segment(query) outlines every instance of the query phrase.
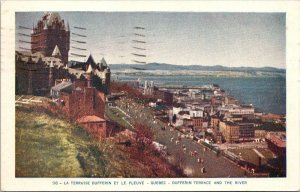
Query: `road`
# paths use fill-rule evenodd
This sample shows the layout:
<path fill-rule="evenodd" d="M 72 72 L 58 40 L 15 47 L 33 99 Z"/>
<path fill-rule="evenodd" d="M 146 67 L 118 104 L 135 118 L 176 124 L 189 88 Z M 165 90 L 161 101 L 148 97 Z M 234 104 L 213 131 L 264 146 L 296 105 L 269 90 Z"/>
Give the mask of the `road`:
<path fill-rule="evenodd" d="M 227 177 L 244 177 L 244 171 L 235 164 L 230 161 L 222 156 L 217 156 L 216 153 L 207 149 L 204 152 L 204 146 L 189 138 L 181 138 L 178 144 L 174 141 L 178 139 L 178 135 L 184 135 L 179 132 L 171 127 L 169 127 L 164 123 L 157 119 L 154 119 L 154 114 L 153 110 L 149 108 L 136 103 L 132 100 L 124 98 L 116 102 L 117 106 L 125 112 L 130 118 L 131 123 L 135 122 L 139 122 L 144 124 L 151 128 L 154 134 L 155 141 L 156 141 L 166 146 L 169 154 L 168 158 L 171 163 L 175 164 L 181 159 L 180 161 L 184 168 L 184 172 L 190 177 L 202 177 L 206 178 Z M 193 152 L 196 151 L 197 155 L 192 156 L 190 152 Z M 204 167 L 205 171 L 203 174 L 200 169 Z M 161 130 L 163 126 L 167 126 L 165 130 Z M 198 162 L 198 158 L 204 161 L 199 163 Z M 185 145 L 186 150 L 182 149 Z M 173 141 L 170 139 L 173 138 Z"/>

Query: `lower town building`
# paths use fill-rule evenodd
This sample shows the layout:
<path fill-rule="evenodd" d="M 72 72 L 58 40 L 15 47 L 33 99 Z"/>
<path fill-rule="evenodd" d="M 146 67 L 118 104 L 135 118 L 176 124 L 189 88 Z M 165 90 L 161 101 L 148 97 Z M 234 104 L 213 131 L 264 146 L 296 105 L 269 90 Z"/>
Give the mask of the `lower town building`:
<path fill-rule="evenodd" d="M 226 142 L 230 142 L 230 143 L 239 141 L 239 127 L 236 123 L 225 121 L 220 121 L 219 127 L 220 125 L 220 130 L 222 133 Z"/>
<path fill-rule="evenodd" d="M 253 123 L 241 122 L 222 121 L 221 121 L 220 122 L 219 126 L 220 128 L 220 133 L 221 131 L 223 135 L 225 140 L 229 142 L 232 142 L 254 140 L 255 136 L 254 124 Z"/>
<path fill-rule="evenodd" d="M 146 95 L 153 95 L 154 93 L 154 85 L 153 81 L 147 82 L 149 81 L 145 81 L 144 85 L 144 89 L 143 94 Z"/>
<path fill-rule="evenodd" d="M 211 127 L 215 129 L 219 130 L 219 124 L 220 120 L 219 117 L 216 116 L 216 115 L 212 115 L 214 116 L 211 116 Z"/>
<path fill-rule="evenodd" d="M 254 131 L 255 137 L 255 138 L 260 139 L 260 140 L 265 139 L 267 132 L 264 130 L 256 130 Z"/>
<path fill-rule="evenodd" d="M 238 102 L 234 97 L 230 96 L 225 96 L 224 103 L 225 101 L 225 105 L 230 105 L 231 104 L 238 105 Z"/>
<path fill-rule="evenodd" d="M 221 132 L 215 130 L 213 133 L 214 139 L 216 144 L 217 143 L 219 144 L 223 142 L 223 136 Z"/>
<path fill-rule="evenodd" d="M 274 153 L 278 156 L 280 156 L 281 157 L 286 155 L 286 136 L 285 132 L 271 132 L 266 135 L 266 140 L 268 144 L 268 148 Z"/>
<path fill-rule="evenodd" d="M 212 96 L 211 99 L 211 105 L 214 106 L 220 106 L 224 105 L 224 97 L 220 96 Z"/>
<path fill-rule="evenodd" d="M 172 105 L 173 103 L 173 93 L 170 92 L 166 90 L 155 90 L 154 92 L 154 96 L 159 99 L 161 99 L 164 103 L 168 105 Z"/>
<path fill-rule="evenodd" d="M 194 117 L 192 118 L 194 129 L 198 131 L 202 131 L 203 127 L 203 118 L 201 117 Z"/>
<path fill-rule="evenodd" d="M 227 119 L 225 120 L 234 122 L 239 121 L 243 121 L 243 116 L 241 115 L 231 115 L 225 118 Z"/>
<path fill-rule="evenodd" d="M 244 118 L 254 118 L 255 110 L 253 106 L 249 105 L 238 105 L 231 104 L 223 106 L 222 106 L 217 109 L 221 112 L 221 114 L 225 115 L 225 117 L 231 117 L 233 115 L 239 115 L 243 117 Z"/>
<path fill-rule="evenodd" d="M 253 140 L 255 136 L 254 125 L 253 123 L 239 123 L 241 122 L 237 123 L 239 127 L 239 134 L 240 140 Z"/>

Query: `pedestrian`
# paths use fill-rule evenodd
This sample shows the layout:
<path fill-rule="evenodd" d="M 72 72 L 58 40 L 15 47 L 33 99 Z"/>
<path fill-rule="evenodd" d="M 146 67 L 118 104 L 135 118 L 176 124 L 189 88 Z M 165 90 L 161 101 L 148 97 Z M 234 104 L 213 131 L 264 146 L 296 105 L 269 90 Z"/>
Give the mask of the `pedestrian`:
<path fill-rule="evenodd" d="M 202 174 L 203 173 L 205 173 L 205 168 L 203 166 L 201 169 Z"/>
<path fill-rule="evenodd" d="M 198 152 L 196 150 L 194 151 L 197 156 L 198 154 Z"/>
<path fill-rule="evenodd" d="M 200 158 L 198 156 L 197 161 L 199 164 L 200 162 Z"/>

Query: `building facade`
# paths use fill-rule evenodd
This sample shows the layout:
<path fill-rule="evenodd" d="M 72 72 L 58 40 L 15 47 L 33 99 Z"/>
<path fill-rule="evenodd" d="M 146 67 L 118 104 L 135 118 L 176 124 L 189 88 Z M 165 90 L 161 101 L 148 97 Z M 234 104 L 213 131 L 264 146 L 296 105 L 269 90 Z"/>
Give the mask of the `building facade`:
<path fill-rule="evenodd" d="M 266 140 L 268 144 L 268 148 L 274 153 L 278 156 L 282 157 L 286 155 L 286 134 L 281 132 L 271 132 L 266 135 Z"/>
<path fill-rule="evenodd" d="M 99 91 L 93 86 L 92 81 L 92 77 L 93 75 L 91 65 L 85 74 L 87 80 L 77 80 L 73 83 L 72 90 L 67 89 L 61 89 L 60 96 L 58 102 L 64 112 L 69 118 L 73 119 L 82 126 L 92 135 L 97 138 L 105 138 L 107 135 L 106 121 L 104 117 L 105 105 L 105 94 Z M 54 87 L 57 87 L 61 84 L 59 84 Z M 63 84 L 64 82 L 60 83 Z"/>
<path fill-rule="evenodd" d="M 219 117 L 216 116 L 216 115 L 212 115 L 214 116 L 211 116 L 211 127 L 217 130 L 219 130 L 219 124 L 220 120 Z"/>
<path fill-rule="evenodd" d="M 239 141 L 239 127 L 236 123 L 224 121 L 220 121 L 219 127 L 220 125 L 220 131 L 221 131 L 226 142 L 230 142 L 230 143 Z"/>
<path fill-rule="evenodd" d="M 74 84 L 74 88 L 71 93 L 69 92 L 64 92 L 64 91 L 60 93 L 60 100 L 62 107 L 62 108 L 66 115 L 72 118 L 77 119 L 83 116 L 89 115 L 95 115 L 101 118 L 104 118 L 105 98 L 105 97 L 104 93 L 97 91 L 94 87 L 90 87 L 86 85 L 84 87 L 80 86 L 76 81 Z"/>
<path fill-rule="evenodd" d="M 94 115 L 89 115 L 91 116 L 84 116 L 78 119 L 77 120 L 78 123 L 87 130 L 88 134 L 89 133 L 96 138 L 99 139 L 107 137 L 107 129 L 106 120 L 104 120 L 104 119 Z"/>
<path fill-rule="evenodd" d="M 41 53 L 37 53 L 33 54 L 29 52 L 18 52 L 17 50 L 16 55 L 16 94 L 42 95 L 49 95 L 50 88 L 54 85 L 55 79 L 61 79 L 72 78 L 72 75 L 68 74 L 68 70 L 63 64 L 61 59 L 56 57 L 44 57 Z"/>
<path fill-rule="evenodd" d="M 237 123 L 239 127 L 239 134 L 240 140 L 249 140 L 254 139 L 255 135 L 254 124 L 252 123 Z"/>
<path fill-rule="evenodd" d="M 154 96 L 159 99 L 161 99 L 164 103 L 168 105 L 172 105 L 173 103 L 173 94 L 171 92 L 164 90 L 157 90 L 153 93 L 155 94 Z"/>
<path fill-rule="evenodd" d="M 193 117 L 192 119 L 194 128 L 195 130 L 202 131 L 203 127 L 203 117 Z"/>
<path fill-rule="evenodd" d="M 111 74 L 110 69 L 107 63 L 103 57 L 100 62 L 97 63 L 94 59 L 92 55 L 90 54 L 86 62 L 78 62 L 70 61 L 69 73 L 73 75 L 76 75 L 79 79 L 87 70 L 90 65 L 93 73 L 93 84 L 96 89 L 105 93 L 105 94 L 109 94 L 110 92 L 110 86 Z"/>

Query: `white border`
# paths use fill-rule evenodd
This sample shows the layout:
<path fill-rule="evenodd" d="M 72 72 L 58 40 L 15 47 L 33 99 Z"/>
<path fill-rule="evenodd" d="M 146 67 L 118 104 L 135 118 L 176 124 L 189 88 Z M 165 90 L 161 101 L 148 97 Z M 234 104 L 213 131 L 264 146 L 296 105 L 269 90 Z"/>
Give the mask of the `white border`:
<path fill-rule="evenodd" d="M 18 191 L 53 190 L 59 191 L 63 190 L 82 191 L 86 190 L 90 191 L 133 190 L 207 190 L 222 190 L 226 191 L 241 190 L 245 191 L 249 190 L 288 191 L 299 191 L 300 172 L 299 163 L 299 132 L 300 128 L 299 123 L 300 116 L 299 111 L 300 105 L 299 101 L 300 81 L 300 47 L 300 2 L 298 1 L 196 1 L 113 1 L 77 1 L 73 2 L 67 1 L 1 1 L 1 190 L 9 191 L 10 190 Z M 125 186 L 94 186 L 72 185 L 66 186 L 62 185 L 56 186 L 52 185 L 52 181 L 82 181 L 86 180 L 93 181 L 99 181 L 112 180 L 117 181 L 144 180 L 145 182 L 156 179 L 98 179 L 76 178 L 57 179 L 33 178 L 14 178 L 15 169 L 14 164 L 15 160 L 14 125 L 14 97 L 14 82 L 15 34 L 15 12 L 20 12 L 38 11 L 147 11 L 207 12 L 286 12 L 287 36 L 286 40 L 287 94 L 287 178 L 233 178 L 211 179 L 173 179 L 174 180 L 199 180 L 203 181 L 207 180 L 214 181 L 247 181 L 247 185 L 166 185 L 168 186 L 161 185 L 155 186 L 151 185 L 137 186 L 123 185 Z M 159 179 L 169 181 L 172 179 Z"/>

